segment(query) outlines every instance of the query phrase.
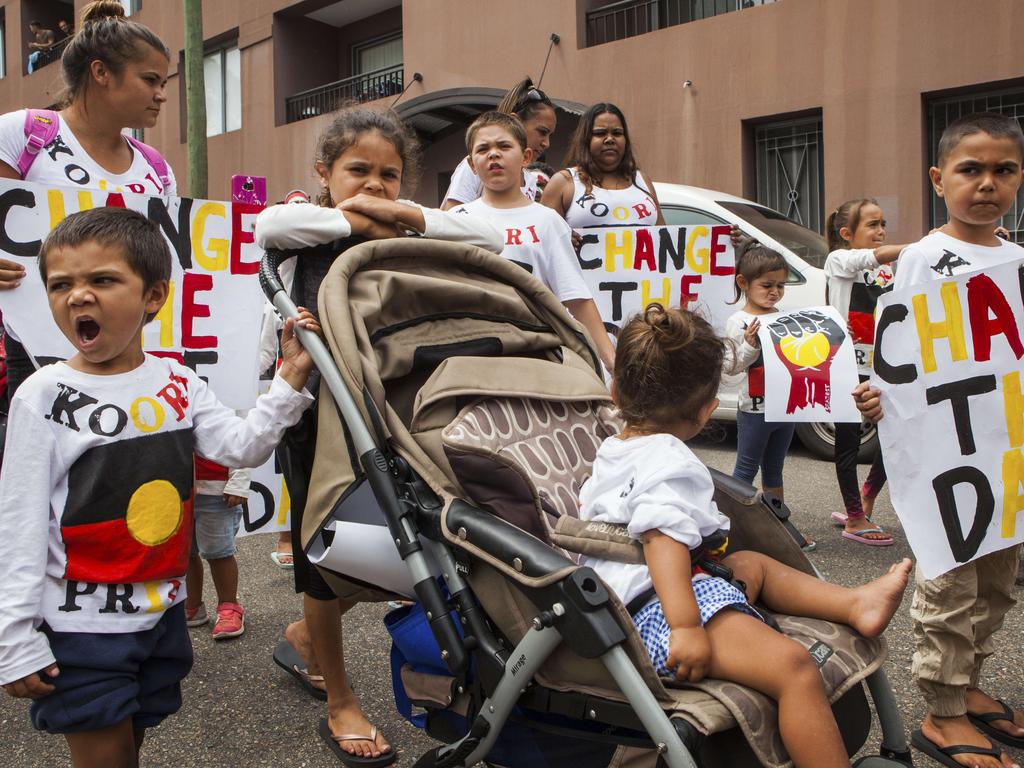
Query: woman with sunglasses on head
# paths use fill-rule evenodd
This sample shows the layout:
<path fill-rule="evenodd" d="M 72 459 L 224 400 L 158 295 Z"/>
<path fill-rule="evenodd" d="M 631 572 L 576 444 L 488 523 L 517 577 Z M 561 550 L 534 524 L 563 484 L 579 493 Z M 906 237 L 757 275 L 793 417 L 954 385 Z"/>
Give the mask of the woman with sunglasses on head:
<path fill-rule="evenodd" d="M 544 191 L 541 202 L 559 212 L 574 230 L 598 226 L 636 226 L 665 224 L 651 179 L 640 170 L 634 155 L 626 120 L 620 109 L 614 104 L 603 102 L 592 106 L 583 114 L 571 140 L 565 160 L 566 169 L 551 178 Z"/>
<path fill-rule="evenodd" d="M 521 119 L 526 129 L 529 156 L 528 162 L 538 160 L 547 150 L 556 127 L 557 121 L 554 105 L 544 92 L 533 86 L 532 78 L 526 77 L 506 94 L 495 110 L 508 114 L 514 114 Z M 482 184 L 465 157 L 454 171 L 441 208 L 447 210 L 464 203 L 472 202 L 481 196 Z M 522 190 L 525 197 L 532 201 L 539 198 L 536 174 L 529 170 L 524 170 Z"/>

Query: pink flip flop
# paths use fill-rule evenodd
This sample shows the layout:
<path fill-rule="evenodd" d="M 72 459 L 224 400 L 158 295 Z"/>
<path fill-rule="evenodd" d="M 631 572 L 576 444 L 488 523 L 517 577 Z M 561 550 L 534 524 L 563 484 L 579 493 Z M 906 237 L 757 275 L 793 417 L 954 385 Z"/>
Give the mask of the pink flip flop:
<path fill-rule="evenodd" d="M 845 526 L 848 520 L 848 515 L 845 513 L 836 511 L 831 513 L 831 519 L 832 523 L 838 526 L 843 527 Z"/>
<path fill-rule="evenodd" d="M 869 546 L 892 546 L 894 543 L 894 539 L 882 529 L 877 527 L 873 527 L 855 532 L 855 533 L 844 531 L 841 533 L 843 538 Z M 868 538 L 865 534 L 885 534 L 888 538 L 881 539 L 877 538 Z"/>

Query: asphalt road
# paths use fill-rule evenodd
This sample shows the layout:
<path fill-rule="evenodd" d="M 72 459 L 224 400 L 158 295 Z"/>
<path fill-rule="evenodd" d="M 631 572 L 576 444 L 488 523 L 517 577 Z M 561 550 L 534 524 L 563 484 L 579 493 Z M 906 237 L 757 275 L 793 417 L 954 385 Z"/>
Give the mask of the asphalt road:
<path fill-rule="evenodd" d="M 307 695 L 271 661 L 271 652 L 287 622 L 299 616 L 300 603 L 292 590 L 290 575 L 278 569 L 269 559 L 274 537 L 262 536 L 241 539 L 238 556 L 242 575 L 241 598 L 246 608 L 247 630 L 242 638 L 214 644 L 206 627 L 192 631 L 196 666 L 184 684 L 183 710 L 149 733 L 143 751 L 143 765 L 220 768 L 247 766 L 337 766 L 337 760 L 319 740 L 315 731 L 324 706 Z M 875 518 L 898 538 L 896 547 L 872 548 L 842 540 L 827 518 L 831 511 L 842 507 L 831 464 L 812 458 L 797 445 L 790 454 L 786 469 L 786 493 L 797 525 L 819 543 L 812 560 L 828 579 L 850 586 L 881 572 L 900 557 L 910 555 L 885 491 L 878 501 Z M 380 621 L 387 608 L 381 604 L 355 608 L 345 622 L 346 654 L 354 686 L 370 716 L 398 749 L 399 763 L 407 766 L 434 743 L 396 715 L 392 698 L 388 663 L 389 641 Z M 71 765 L 63 739 L 35 733 L 30 724 L 25 702 L 0 695 L 0 760 L 6 765 L 29 768 Z M 908 609 L 909 596 L 887 633 L 890 649 L 887 670 L 909 728 L 923 717 L 923 707 L 909 674 L 912 638 Z M 997 655 L 988 665 L 984 682 L 990 693 L 1022 705 L 1022 618 L 1019 610 L 1013 612 L 999 638 Z M 719 440 L 701 439 L 694 448 L 709 465 L 730 472 L 736 447 L 733 434 Z M 877 749 L 877 733 L 871 735 L 862 754 Z M 916 766 L 937 765 L 916 754 Z M 212 584 L 207 583 L 207 594 L 212 602 Z"/>

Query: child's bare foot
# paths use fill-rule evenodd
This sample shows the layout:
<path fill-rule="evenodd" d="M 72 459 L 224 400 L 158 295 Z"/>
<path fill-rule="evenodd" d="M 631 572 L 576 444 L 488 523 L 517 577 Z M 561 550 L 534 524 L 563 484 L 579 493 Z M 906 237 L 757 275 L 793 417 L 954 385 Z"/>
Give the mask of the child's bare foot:
<path fill-rule="evenodd" d="M 1002 732 L 1011 737 L 1024 738 L 1024 716 L 1017 710 L 1010 708 L 1010 713 L 1006 714 L 1004 704 L 977 688 L 968 688 L 966 697 L 968 713 L 973 716 L 993 714 L 1005 715 L 1005 719 L 1001 718 L 993 718 L 986 723 L 989 728 Z"/>
<path fill-rule="evenodd" d="M 853 602 L 851 606 L 850 625 L 866 637 L 876 637 L 882 633 L 899 607 L 909 580 L 912 564 L 910 559 L 905 558 L 900 562 L 893 565 L 886 574 L 879 578 L 853 590 Z"/>
<path fill-rule="evenodd" d="M 326 686 L 320 675 L 320 669 L 316 659 L 305 619 L 289 623 L 284 632 L 285 639 L 301 658 L 305 667 L 305 673 L 317 679 L 308 679 L 309 685 L 326 692 Z"/>
<path fill-rule="evenodd" d="M 929 714 L 922 724 L 922 734 L 940 749 L 958 745 L 968 745 L 991 749 L 994 745 L 988 738 L 975 729 L 966 716 L 954 717 L 936 717 Z M 1004 753 L 999 760 L 991 756 L 967 753 L 969 754 L 951 756 L 954 761 L 969 768 L 1020 768 Z"/>

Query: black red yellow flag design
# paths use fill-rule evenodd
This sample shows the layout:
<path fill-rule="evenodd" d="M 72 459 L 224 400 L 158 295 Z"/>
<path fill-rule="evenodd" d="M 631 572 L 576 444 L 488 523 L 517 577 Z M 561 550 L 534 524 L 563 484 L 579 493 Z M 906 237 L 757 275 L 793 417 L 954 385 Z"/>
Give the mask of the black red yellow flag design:
<path fill-rule="evenodd" d="M 846 337 L 846 333 L 838 323 L 826 314 L 816 310 L 806 310 L 789 314 L 767 325 L 775 353 L 787 369 L 791 377 L 790 391 L 786 410 L 787 415 L 797 411 L 817 404 L 830 411 L 831 382 L 830 371 L 832 361 Z"/>
<path fill-rule="evenodd" d="M 192 505 L 193 483 L 193 440 L 190 428 L 107 443 L 88 450 L 74 463 L 68 475 L 68 495 L 60 525 L 67 558 L 65 578 L 69 580 L 104 583 L 125 583 L 160 580 L 178 577 L 185 573 L 191 546 L 193 520 Z"/>

